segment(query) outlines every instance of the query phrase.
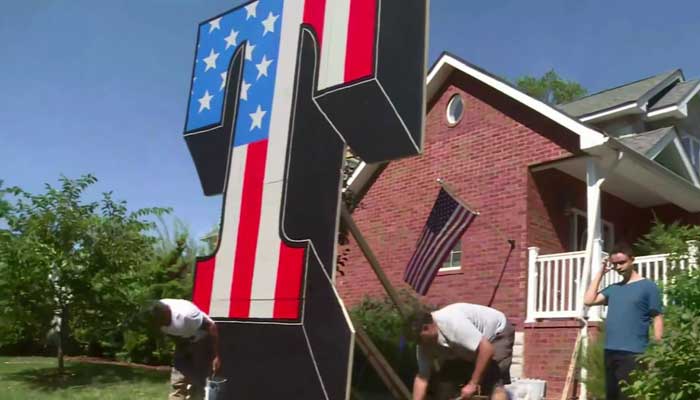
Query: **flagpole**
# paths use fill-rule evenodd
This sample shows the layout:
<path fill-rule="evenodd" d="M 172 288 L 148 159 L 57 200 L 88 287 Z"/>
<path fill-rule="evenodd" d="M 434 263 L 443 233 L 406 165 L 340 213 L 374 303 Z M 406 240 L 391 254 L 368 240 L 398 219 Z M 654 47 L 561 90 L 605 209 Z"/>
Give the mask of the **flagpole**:
<path fill-rule="evenodd" d="M 445 180 L 441 178 L 437 178 L 438 184 L 458 202 L 464 207 L 471 212 L 477 215 L 481 215 L 481 213 L 458 196 L 449 184 Z M 498 236 L 499 236 L 508 242 L 511 248 L 515 248 L 515 240 L 508 238 L 494 223 L 489 223 L 488 226 L 496 232 Z"/>

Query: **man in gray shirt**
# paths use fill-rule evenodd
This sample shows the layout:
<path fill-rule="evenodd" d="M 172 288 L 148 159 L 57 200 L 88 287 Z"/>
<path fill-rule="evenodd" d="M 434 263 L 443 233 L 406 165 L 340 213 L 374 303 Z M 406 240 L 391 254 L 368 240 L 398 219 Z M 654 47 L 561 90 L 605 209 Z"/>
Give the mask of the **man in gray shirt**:
<path fill-rule="evenodd" d="M 500 311 L 484 306 L 465 303 L 454 303 L 434 312 L 423 312 L 414 321 L 413 329 L 420 339 L 417 349 L 418 371 L 414 381 L 413 400 L 425 400 L 429 389 L 434 399 L 469 399 L 472 395 L 480 393 L 490 395 L 495 388 L 510 383 L 509 371 L 512 358 L 512 349 L 514 341 L 514 327 Z"/>

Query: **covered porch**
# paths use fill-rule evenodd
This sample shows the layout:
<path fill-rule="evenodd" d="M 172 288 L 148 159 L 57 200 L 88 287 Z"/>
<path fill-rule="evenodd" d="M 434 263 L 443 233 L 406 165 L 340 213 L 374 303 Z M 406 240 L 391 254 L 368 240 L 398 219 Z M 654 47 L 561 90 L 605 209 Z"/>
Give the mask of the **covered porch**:
<path fill-rule="evenodd" d="M 534 210 L 528 221 L 527 324 L 538 320 L 581 317 L 583 293 L 594 274 L 599 270 L 602 260 L 614 243 L 621 240 L 633 243 L 649 230 L 656 217 L 668 222 L 677 220 L 689 224 L 700 224 L 700 188 L 697 183 L 621 144 L 613 146 L 608 145 L 587 149 L 587 153 L 531 168 L 532 186 L 528 203 Z M 634 262 L 642 276 L 660 283 L 667 282 L 673 269 L 697 268 L 692 258 L 672 261 L 668 254 L 638 255 Z M 590 320 L 599 320 L 606 312 L 605 307 L 595 307 L 587 314 Z M 620 280 L 616 274 L 606 274 L 601 288 Z M 690 252 L 698 252 L 697 242 L 689 243 Z"/>

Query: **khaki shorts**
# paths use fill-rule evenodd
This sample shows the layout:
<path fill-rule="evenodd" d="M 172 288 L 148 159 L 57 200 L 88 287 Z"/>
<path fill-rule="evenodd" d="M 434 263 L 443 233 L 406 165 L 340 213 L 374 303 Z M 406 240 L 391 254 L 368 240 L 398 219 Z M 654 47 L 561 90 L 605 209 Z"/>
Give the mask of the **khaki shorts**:
<path fill-rule="evenodd" d="M 495 388 L 511 383 L 510 370 L 515 334 L 515 326 L 508 322 L 506 326 L 491 342 L 494 348 L 494 355 L 491 362 L 487 366 L 480 385 L 482 395 L 490 396 Z M 474 362 L 457 359 L 445 361 L 439 371 L 431 376 L 429 387 L 430 399 L 437 400 L 455 399 L 459 395 L 461 388 L 469 379 L 474 369 Z"/>

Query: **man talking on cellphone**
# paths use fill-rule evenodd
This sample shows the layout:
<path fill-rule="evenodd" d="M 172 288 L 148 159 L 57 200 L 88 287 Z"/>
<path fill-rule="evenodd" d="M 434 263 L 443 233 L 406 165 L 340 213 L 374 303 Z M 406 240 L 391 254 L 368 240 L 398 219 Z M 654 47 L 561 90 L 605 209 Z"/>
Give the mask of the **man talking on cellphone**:
<path fill-rule="evenodd" d="M 637 366 L 637 357 L 646 350 L 649 342 L 649 326 L 653 324 L 654 337 L 656 341 L 660 341 L 663 334 L 663 312 L 661 298 L 658 287 L 653 281 L 643 278 L 636 270 L 634 264 L 634 252 L 628 244 L 620 243 L 613 248 L 608 259 L 604 260 L 601 270 L 596 274 L 584 296 L 584 305 L 608 305 L 606 324 L 605 348 L 606 400 L 628 399 L 620 390 L 622 382 L 628 382 L 630 373 Z M 604 275 L 613 270 L 622 276 L 622 281 L 598 291 L 600 283 Z"/>

